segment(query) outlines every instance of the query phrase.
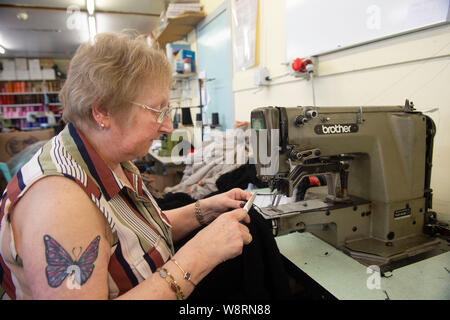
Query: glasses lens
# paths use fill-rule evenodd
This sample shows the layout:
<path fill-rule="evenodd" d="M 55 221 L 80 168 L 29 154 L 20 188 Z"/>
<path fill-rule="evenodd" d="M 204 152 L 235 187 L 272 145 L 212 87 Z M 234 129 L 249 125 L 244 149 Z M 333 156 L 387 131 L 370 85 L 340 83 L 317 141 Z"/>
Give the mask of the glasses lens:
<path fill-rule="evenodd" d="M 170 114 L 171 108 L 169 107 L 165 107 L 161 110 L 161 114 L 160 112 L 157 122 L 158 120 L 158 123 L 161 123 L 164 119 L 166 116 Z"/>

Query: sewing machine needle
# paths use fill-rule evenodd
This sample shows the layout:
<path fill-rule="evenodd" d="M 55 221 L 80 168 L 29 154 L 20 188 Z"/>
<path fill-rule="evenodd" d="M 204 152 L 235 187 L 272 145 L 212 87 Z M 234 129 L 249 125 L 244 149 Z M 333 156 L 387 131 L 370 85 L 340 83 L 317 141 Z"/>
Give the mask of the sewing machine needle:
<path fill-rule="evenodd" d="M 277 194 L 277 200 L 275 204 L 275 206 L 278 206 L 282 196 L 282 194 Z"/>
<path fill-rule="evenodd" d="M 274 206 L 278 206 L 278 205 L 280 201 L 281 196 L 278 192 L 278 191 L 274 194 L 271 206 L 274 207 Z"/>

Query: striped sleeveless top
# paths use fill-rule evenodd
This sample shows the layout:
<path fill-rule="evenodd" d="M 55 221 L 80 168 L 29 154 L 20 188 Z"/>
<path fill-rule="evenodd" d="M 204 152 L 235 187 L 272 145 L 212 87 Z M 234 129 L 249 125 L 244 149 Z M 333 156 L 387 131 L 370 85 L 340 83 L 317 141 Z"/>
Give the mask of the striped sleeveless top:
<path fill-rule="evenodd" d="M 47 176 L 61 176 L 72 180 L 78 184 L 99 209 L 99 214 L 103 214 L 109 224 L 113 237 L 108 272 L 109 297 L 114 298 L 129 290 L 147 278 L 168 260 L 174 253 L 170 222 L 161 210 L 152 196 L 143 183 L 138 170 L 131 162 L 123 162 L 122 167 L 134 190 L 125 186 L 100 157 L 82 134 L 70 122 L 61 133 L 50 140 L 22 168 L 9 183 L 1 198 L 0 207 L 0 283 L 2 299 L 31 299 L 31 292 L 26 281 L 22 261 L 15 250 L 14 238 L 9 216 L 15 205 L 33 183 Z"/>

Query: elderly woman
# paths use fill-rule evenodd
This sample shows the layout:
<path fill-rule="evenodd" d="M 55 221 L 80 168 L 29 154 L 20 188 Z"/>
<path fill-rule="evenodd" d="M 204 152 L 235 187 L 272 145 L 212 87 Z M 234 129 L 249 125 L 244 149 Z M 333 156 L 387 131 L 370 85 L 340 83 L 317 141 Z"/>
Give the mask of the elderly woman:
<path fill-rule="evenodd" d="M 245 223 L 249 223 L 249 215 L 241 207 L 251 194 L 237 188 L 178 209 L 162 212 L 143 184 L 139 172 L 130 160 L 145 156 L 154 139 L 173 130 L 168 105 L 171 68 L 163 53 L 149 47 L 144 38 L 118 34 L 105 33 L 97 35 L 95 44 L 86 43 L 80 46 L 70 64 L 68 76 L 59 97 L 64 107 L 64 118 L 68 123 L 64 130 L 45 145 L 21 170 L 10 182 L 1 201 L 0 260 L 3 277 L 1 284 L 7 297 L 14 299 L 182 299 L 188 297 L 200 281 L 219 264 L 241 254 L 244 245 L 253 240 Z M 175 253 L 174 243 L 202 225 L 206 225 Z"/>

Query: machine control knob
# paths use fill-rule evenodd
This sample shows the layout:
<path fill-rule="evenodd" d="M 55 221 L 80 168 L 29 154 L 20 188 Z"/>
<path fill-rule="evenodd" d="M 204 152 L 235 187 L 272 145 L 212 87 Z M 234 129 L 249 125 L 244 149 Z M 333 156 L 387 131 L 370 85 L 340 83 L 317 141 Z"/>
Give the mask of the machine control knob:
<path fill-rule="evenodd" d="M 307 118 L 312 119 L 312 118 L 316 118 L 318 116 L 318 112 L 315 110 L 310 110 L 306 111 L 306 114 Z"/>
<path fill-rule="evenodd" d="M 308 118 L 304 117 L 306 116 L 300 115 L 298 116 L 297 116 L 294 122 L 294 124 L 298 127 L 302 125 L 307 123 L 308 122 Z"/>
<path fill-rule="evenodd" d="M 288 157 L 292 160 L 297 160 L 301 159 L 301 153 L 297 152 L 293 150 L 291 150 L 288 155 Z"/>

